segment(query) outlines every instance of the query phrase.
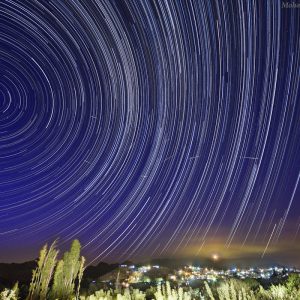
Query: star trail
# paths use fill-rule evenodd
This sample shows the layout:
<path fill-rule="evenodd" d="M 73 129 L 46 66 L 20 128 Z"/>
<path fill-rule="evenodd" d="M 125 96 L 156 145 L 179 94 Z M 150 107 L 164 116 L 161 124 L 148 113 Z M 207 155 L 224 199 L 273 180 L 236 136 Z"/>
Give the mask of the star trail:
<path fill-rule="evenodd" d="M 0 260 L 20 260 L 35 257 L 40 246 L 58 237 L 61 246 L 76 238 L 80 240 L 89 263 L 105 260 L 118 261 L 151 257 L 205 256 L 217 251 L 220 257 L 239 252 L 253 253 L 260 259 L 298 249 L 300 240 L 300 88 L 300 9 L 283 1 L 208 1 L 38 0 L 1 0 L 0 5 Z"/>

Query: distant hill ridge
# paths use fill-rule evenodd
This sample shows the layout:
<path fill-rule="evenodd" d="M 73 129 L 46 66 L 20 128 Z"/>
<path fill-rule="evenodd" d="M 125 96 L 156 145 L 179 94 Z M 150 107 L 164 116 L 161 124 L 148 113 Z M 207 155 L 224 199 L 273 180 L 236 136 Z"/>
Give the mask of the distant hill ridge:
<path fill-rule="evenodd" d="M 0 283 L 6 285 L 12 285 L 17 281 L 22 284 L 29 284 L 31 280 L 32 275 L 32 271 L 37 267 L 37 261 L 29 261 L 22 263 L 0 263 Z M 85 269 L 84 274 L 84 278 L 88 278 L 95 279 L 104 275 L 114 270 L 114 269 L 118 268 L 119 264 L 109 264 L 104 262 L 100 262 L 95 266 L 89 266 Z"/>

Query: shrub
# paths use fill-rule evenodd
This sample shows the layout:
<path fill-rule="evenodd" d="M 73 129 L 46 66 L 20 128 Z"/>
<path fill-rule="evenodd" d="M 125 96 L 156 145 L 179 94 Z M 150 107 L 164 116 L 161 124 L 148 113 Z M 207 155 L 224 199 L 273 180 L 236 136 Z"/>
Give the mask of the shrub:
<path fill-rule="evenodd" d="M 56 268 L 54 276 L 54 280 L 51 292 L 51 298 L 56 299 L 66 300 L 71 299 L 75 296 L 75 282 L 78 278 L 78 285 L 76 294 L 78 298 L 80 283 L 82 278 L 84 266 L 84 258 L 80 256 L 80 250 L 81 246 L 78 240 L 73 240 L 70 251 L 65 253 L 62 260 L 59 261 Z"/>
<path fill-rule="evenodd" d="M 29 293 L 27 299 L 29 300 L 46 299 L 49 284 L 52 277 L 54 268 L 55 268 L 57 255 L 59 250 L 56 250 L 56 241 L 54 241 L 48 251 L 47 245 L 44 246 L 40 252 L 37 268 L 33 272 L 32 278 L 29 289 Z"/>
<path fill-rule="evenodd" d="M 11 289 L 3 289 L 5 290 L 0 293 L 0 300 L 17 300 L 18 298 L 19 291 L 18 284 L 19 283 L 16 283 L 13 288 L 13 289 L 9 290 Z"/>
<path fill-rule="evenodd" d="M 73 240 L 70 251 L 64 253 L 63 259 L 57 261 L 58 250 L 56 248 L 56 241 L 53 242 L 48 250 L 47 244 L 45 245 L 40 252 L 37 268 L 33 272 L 32 279 L 30 285 L 27 300 L 35 300 L 54 299 L 67 300 L 79 297 L 80 284 L 82 279 L 84 268 L 85 259 L 80 256 L 80 244 L 78 240 Z M 51 291 L 49 294 L 50 286 L 50 282 L 53 280 Z M 77 283 L 77 289 L 76 286 L 76 281 Z"/>

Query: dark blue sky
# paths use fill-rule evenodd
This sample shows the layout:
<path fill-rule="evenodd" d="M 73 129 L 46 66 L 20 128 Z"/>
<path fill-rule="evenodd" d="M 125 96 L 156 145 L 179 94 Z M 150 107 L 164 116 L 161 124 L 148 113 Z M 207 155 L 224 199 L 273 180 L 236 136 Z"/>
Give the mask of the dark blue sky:
<path fill-rule="evenodd" d="M 42 244 L 59 237 L 61 248 L 75 238 L 80 239 L 89 262 L 104 260 L 116 261 L 171 256 L 207 257 L 216 252 L 226 259 L 253 257 L 258 261 L 269 259 L 299 264 L 300 218 L 300 96 L 299 92 L 300 74 L 300 3 L 273 1 L 51 1 L 13 1 L 0 2 L 0 261 L 17 261 L 35 258 Z"/>

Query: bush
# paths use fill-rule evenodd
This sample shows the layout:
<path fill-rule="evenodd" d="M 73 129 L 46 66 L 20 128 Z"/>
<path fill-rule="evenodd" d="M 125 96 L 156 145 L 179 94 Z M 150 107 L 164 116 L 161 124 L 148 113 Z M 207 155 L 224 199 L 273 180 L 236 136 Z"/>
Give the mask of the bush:
<path fill-rule="evenodd" d="M 56 241 L 54 241 L 48 250 L 47 244 L 41 249 L 37 268 L 34 270 L 28 293 L 27 300 L 35 300 L 54 299 L 67 300 L 79 297 L 79 292 L 81 280 L 83 275 L 85 258 L 80 257 L 80 244 L 78 240 L 73 240 L 70 251 L 65 253 L 62 259 L 57 262 L 58 251 L 56 248 Z M 49 286 L 51 281 L 53 281 L 52 288 Z M 77 289 L 75 283 L 77 280 Z"/>

